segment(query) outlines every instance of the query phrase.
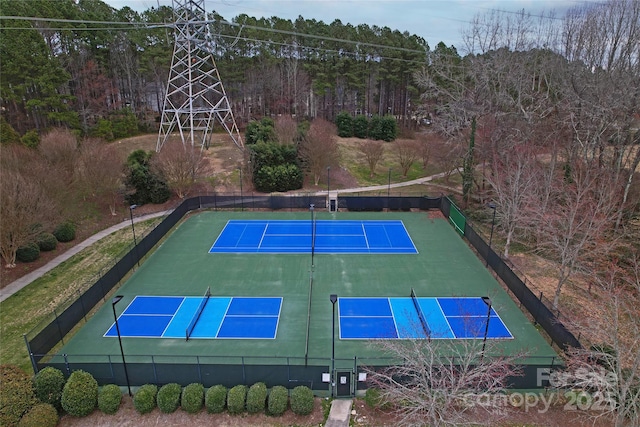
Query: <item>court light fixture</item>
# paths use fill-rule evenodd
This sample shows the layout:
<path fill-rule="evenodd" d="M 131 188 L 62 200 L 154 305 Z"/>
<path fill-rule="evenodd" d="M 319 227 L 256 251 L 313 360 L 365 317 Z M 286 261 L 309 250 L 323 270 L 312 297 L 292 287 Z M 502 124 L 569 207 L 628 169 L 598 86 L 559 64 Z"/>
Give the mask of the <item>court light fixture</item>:
<path fill-rule="evenodd" d="M 492 303 L 491 299 L 487 296 L 483 296 L 485 297 L 482 297 L 482 301 L 488 306 L 487 316 L 486 321 L 484 334 L 483 341 L 481 356 L 482 358 L 484 357 L 486 342 L 488 334 L 490 317 L 491 315 Z"/>
<path fill-rule="evenodd" d="M 123 295 L 116 295 L 112 300 L 112 307 L 115 324 L 121 354 L 125 376 L 128 392 L 129 396 L 133 396 L 132 395 L 130 384 L 127 367 L 125 359 L 121 337 L 118 320 L 115 307 L 117 303 L 123 299 Z"/>
<path fill-rule="evenodd" d="M 332 304 L 332 355 L 331 360 L 332 364 L 331 369 L 331 388 L 332 386 L 331 392 L 334 396 L 335 382 L 335 304 L 338 298 L 337 294 L 330 294 L 330 300 Z"/>
<path fill-rule="evenodd" d="M 139 268 L 139 258 L 138 253 L 137 242 L 132 212 L 139 206 L 135 204 L 133 204 L 129 206 L 130 216 L 132 230 L 134 242 L 134 246 L 136 253 L 136 257 L 137 265 Z"/>

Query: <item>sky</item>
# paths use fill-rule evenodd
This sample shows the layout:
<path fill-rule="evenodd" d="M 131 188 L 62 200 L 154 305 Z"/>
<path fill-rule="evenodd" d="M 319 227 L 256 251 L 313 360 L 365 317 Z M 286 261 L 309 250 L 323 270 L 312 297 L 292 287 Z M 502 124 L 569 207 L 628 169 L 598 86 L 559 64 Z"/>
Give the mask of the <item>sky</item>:
<path fill-rule="evenodd" d="M 343 24 L 349 23 L 355 26 L 361 24 L 375 25 L 413 34 L 423 37 L 432 48 L 442 40 L 447 46 L 453 45 L 462 49 L 462 29 L 468 26 L 475 15 L 487 13 L 493 10 L 516 12 L 524 10 L 534 15 L 538 15 L 554 10 L 557 16 L 562 17 L 567 9 L 589 2 L 599 0 L 205 0 L 205 8 L 207 12 L 215 11 L 227 20 L 243 13 L 257 18 L 275 16 L 285 19 L 294 20 L 299 16 L 308 19 L 315 19 L 329 24 L 339 18 Z M 128 6 L 140 12 L 159 5 L 171 5 L 171 0 L 102 0 L 116 9 Z"/>

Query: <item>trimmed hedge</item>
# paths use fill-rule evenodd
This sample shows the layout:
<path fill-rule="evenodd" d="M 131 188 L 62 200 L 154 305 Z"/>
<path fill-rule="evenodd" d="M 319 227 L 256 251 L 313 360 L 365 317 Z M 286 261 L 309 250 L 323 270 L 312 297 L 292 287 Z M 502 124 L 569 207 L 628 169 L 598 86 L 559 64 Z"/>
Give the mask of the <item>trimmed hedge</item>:
<path fill-rule="evenodd" d="M 145 384 L 138 389 L 133 398 L 134 406 L 137 412 L 141 414 L 145 414 L 151 412 L 156 406 L 156 399 L 158 391 L 158 386 L 151 384 Z"/>
<path fill-rule="evenodd" d="M 76 228 L 75 224 L 70 221 L 67 221 L 57 226 L 53 233 L 53 234 L 59 242 L 68 242 L 74 240 L 76 236 Z"/>
<path fill-rule="evenodd" d="M 44 232 L 37 236 L 37 244 L 40 250 L 45 252 L 55 250 L 57 246 L 58 242 L 57 238 L 51 233 Z"/>
<path fill-rule="evenodd" d="M 33 385 L 36 397 L 43 403 L 51 404 L 57 410 L 61 410 L 61 399 L 63 390 L 66 380 L 63 373 L 58 369 L 51 367 L 45 367 L 36 374 L 33 379 Z"/>
<path fill-rule="evenodd" d="M 33 242 L 18 248 L 16 252 L 16 259 L 21 262 L 27 263 L 32 262 L 39 258 L 40 253 L 40 249 L 37 243 Z"/>
<path fill-rule="evenodd" d="M 314 398 L 313 393 L 309 387 L 305 386 L 298 386 L 293 389 L 291 396 L 291 408 L 293 412 L 297 415 L 309 415 L 313 411 L 314 403 Z"/>
<path fill-rule="evenodd" d="M 267 409 L 269 414 L 275 416 L 280 416 L 286 411 L 288 403 L 288 392 L 286 388 L 282 386 L 274 386 L 269 393 L 268 398 Z"/>
<path fill-rule="evenodd" d="M 57 409 L 53 405 L 46 403 L 40 403 L 35 406 L 21 418 L 18 424 L 18 427 L 54 427 L 58 424 L 59 418 Z"/>
<path fill-rule="evenodd" d="M 193 383 L 188 385 L 183 389 L 182 394 L 181 403 L 182 409 L 189 413 L 193 414 L 198 412 L 202 409 L 204 401 L 204 385 L 197 383 Z"/>
<path fill-rule="evenodd" d="M 246 386 L 242 385 L 237 385 L 229 390 L 227 397 L 227 409 L 230 414 L 239 414 L 244 413 L 247 390 Z"/>
<path fill-rule="evenodd" d="M 97 382 L 90 373 L 80 370 L 73 372 L 65 384 L 61 399 L 62 408 L 71 415 L 78 417 L 83 417 L 88 415 L 94 411 L 97 406 L 98 393 L 99 387 Z"/>
<path fill-rule="evenodd" d="M 161 412 L 166 413 L 172 413 L 176 411 L 180 403 L 182 388 L 179 384 L 175 383 L 170 383 L 162 386 L 159 390 L 157 396 L 157 405 Z"/>
<path fill-rule="evenodd" d="M 103 413 L 112 415 L 116 413 L 120 406 L 122 399 L 122 392 L 118 385 L 112 384 L 103 386 L 99 391 L 98 398 L 98 407 Z"/>
<path fill-rule="evenodd" d="M 205 404 L 208 413 L 219 413 L 223 412 L 226 406 L 227 388 L 222 385 L 215 385 L 207 390 L 205 397 Z"/>
<path fill-rule="evenodd" d="M 16 426 L 19 421 L 37 402 L 34 392 L 31 377 L 18 367 L 13 365 L 0 365 L 0 425 L 9 427 Z"/>
<path fill-rule="evenodd" d="M 267 393 L 267 388 L 265 384 L 261 382 L 259 382 L 252 385 L 248 390 L 246 400 L 246 408 L 248 413 L 253 414 L 264 412 L 266 403 Z"/>

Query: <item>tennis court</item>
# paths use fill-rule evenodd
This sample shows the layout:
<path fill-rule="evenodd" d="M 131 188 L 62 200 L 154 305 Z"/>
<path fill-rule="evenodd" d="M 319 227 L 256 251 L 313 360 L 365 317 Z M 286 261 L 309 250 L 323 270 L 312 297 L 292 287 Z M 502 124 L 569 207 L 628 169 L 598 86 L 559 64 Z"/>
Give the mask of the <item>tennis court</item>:
<path fill-rule="evenodd" d="M 493 306 L 490 310 L 481 298 L 422 298 L 418 297 L 400 298 L 338 298 L 340 339 L 494 339 L 512 339 L 513 337 Z"/>
<path fill-rule="evenodd" d="M 136 296 L 117 319 L 121 337 L 152 338 L 179 338 L 192 339 L 196 338 L 267 339 L 275 339 L 282 302 L 282 298 L 238 297 L 209 297 Z M 106 337 L 118 337 L 115 321 L 104 335 Z"/>
<path fill-rule="evenodd" d="M 253 221 L 231 220 L 226 225 L 208 252 L 213 253 L 308 253 L 314 251 L 318 253 L 352 253 L 405 254 L 418 253 L 402 221 L 397 220 L 359 221 L 337 220 L 303 220 L 293 221 L 287 220 Z"/>

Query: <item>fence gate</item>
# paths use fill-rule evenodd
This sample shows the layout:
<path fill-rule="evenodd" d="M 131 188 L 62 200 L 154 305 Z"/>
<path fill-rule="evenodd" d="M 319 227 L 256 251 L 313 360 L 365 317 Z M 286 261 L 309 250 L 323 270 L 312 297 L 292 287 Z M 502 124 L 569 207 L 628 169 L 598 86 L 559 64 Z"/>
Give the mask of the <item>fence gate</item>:
<path fill-rule="evenodd" d="M 352 372 L 350 371 L 336 371 L 337 380 L 336 389 L 336 397 L 347 397 L 352 396 L 351 388 L 351 384 Z"/>

